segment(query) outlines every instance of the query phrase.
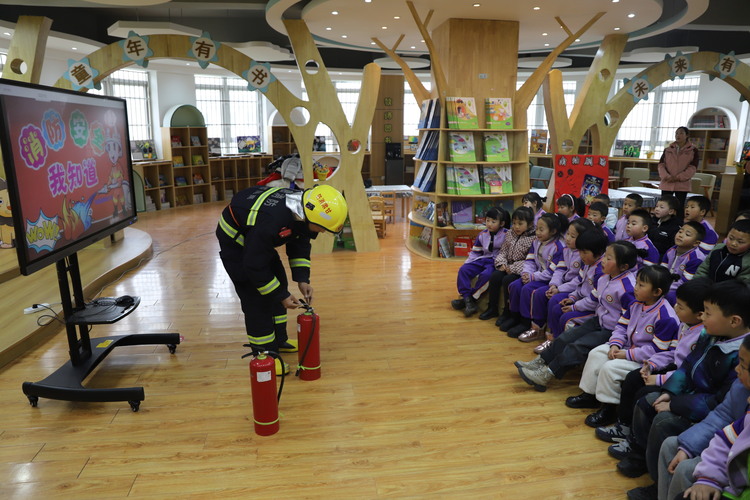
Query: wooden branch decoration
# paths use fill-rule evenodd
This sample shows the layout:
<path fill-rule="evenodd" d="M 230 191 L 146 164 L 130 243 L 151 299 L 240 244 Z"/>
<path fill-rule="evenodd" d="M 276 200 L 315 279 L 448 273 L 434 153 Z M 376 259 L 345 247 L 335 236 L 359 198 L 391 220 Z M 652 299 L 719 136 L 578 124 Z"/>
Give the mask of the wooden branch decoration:
<path fill-rule="evenodd" d="M 433 11 L 430 10 L 424 22 L 422 22 L 416 9 L 412 1 L 407 1 L 406 3 L 423 38 L 427 46 L 431 61 L 431 67 L 434 78 L 434 83 L 437 90 L 433 90 L 432 95 L 436 95 L 440 97 L 444 97 L 443 93 L 447 91 L 447 81 L 439 59 L 437 56 L 437 51 L 431 36 L 427 28 L 428 23 L 432 16 Z"/>
<path fill-rule="evenodd" d="M 378 38 L 372 38 L 372 40 L 392 59 L 400 66 L 416 100 L 419 106 L 425 100 L 430 98 L 430 94 L 418 78 L 414 72 L 402 58 L 395 52 L 398 45 L 405 35 L 401 35 L 401 36 L 393 48 L 389 48 L 382 43 Z"/>

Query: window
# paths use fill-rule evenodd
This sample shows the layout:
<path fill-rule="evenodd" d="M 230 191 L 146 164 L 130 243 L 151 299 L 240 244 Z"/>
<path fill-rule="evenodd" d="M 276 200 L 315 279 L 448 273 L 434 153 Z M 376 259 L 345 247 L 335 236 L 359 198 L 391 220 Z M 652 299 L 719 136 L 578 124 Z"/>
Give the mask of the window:
<path fill-rule="evenodd" d="M 336 90 L 337 96 L 350 127 L 353 124 L 361 87 L 361 81 L 334 81 L 333 84 Z M 324 137 L 326 147 L 326 151 L 335 151 L 338 144 L 332 132 L 328 126 L 319 122 L 316 128 L 315 135 Z M 302 99 L 306 101 L 310 99 L 303 83 L 302 90 Z"/>
<path fill-rule="evenodd" d="M 545 111 L 543 94 L 543 90 L 540 88 L 527 110 L 527 127 L 529 130 L 534 129 L 543 129 L 548 130 L 548 126 Z M 577 82 L 573 80 L 563 81 L 563 90 L 566 107 L 566 111 L 569 117 L 575 101 L 577 86 Z M 517 89 L 520 88 L 523 82 L 517 83 Z"/>
<path fill-rule="evenodd" d="M 90 89 L 88 93 L 118 97 L 126 100 L 128 116 L 130 141 L 152 141 L 151 112 L 149 82 L 149 74 L 144 71 L 123 69 L 113 73 L 101 82 L 102 90 Z"/>
<path fill-rule="evenodd" d="M 420 103 L 417 102 L 407 81 L 404 85 L 403 122 L 403 136 L 419 136 L 418 124 L 421 111 Z M 422 82 L 428 92 L 431 90 L 431 82 Z"/>
<path fill-rule="evenodd" d="M 263 129 L 261 103 L 258 92 L 248 90 L 246 80 L 234 77 L 223 77 L 199 75 L 195 75 L 196 105 L 203 115 L 206 122 L 208 137 L 220 137 L 222 153 L 237 153 L 236 137 L 241 136 L 263 136 Z"/>
<path fill-rule="evenodd" d="M 690 117 L 697 109 L 700 76 L 692 75 L 684 78 L 665 82 L 648 94 L 648 100 L 642 100 L 637 103 L 625 119 L 615 140 L 639 140 L 643 143 L 641 151 L 654 151 L 658 159 L 666 146 L 674 140 L 674 133 L 677 127 L 686 126 Z M 618 80 L 614 92 L 619 92 L 623 85 L 622 80 Z"/>

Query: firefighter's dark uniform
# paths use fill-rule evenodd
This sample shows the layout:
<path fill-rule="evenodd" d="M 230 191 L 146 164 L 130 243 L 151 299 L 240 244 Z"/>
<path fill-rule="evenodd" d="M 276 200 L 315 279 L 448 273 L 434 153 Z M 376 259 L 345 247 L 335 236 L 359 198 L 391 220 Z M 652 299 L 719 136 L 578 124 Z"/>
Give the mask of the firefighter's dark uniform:
<path fill-rule="evenodd" d="M 310 282 L 310 239 L 316 237 L 318 233 L 310 232 L 301 209 L 297 214 L 287 206 L 287 196 L 292 200 L 300 197 L 302 192 L 289 189 L 256 186 L 238 192 L 222 213 L 216 232 L 220 247 L 221 260 L 234 285 L 242 306 L 249 343 L 258 349 L 278 352 L 278 347 L 287 341 L 286 323 L 287 313 L 281 301 L 290 296 L 286 272 L 275 248 L 285 244 L 294 282 Z"/>

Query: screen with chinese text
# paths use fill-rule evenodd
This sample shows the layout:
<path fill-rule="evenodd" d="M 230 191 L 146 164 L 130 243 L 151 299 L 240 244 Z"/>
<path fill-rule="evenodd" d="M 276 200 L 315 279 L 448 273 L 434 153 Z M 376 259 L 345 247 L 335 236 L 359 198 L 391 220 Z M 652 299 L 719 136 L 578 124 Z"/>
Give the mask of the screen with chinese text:
<path fill-rule="evenodd" d="M 130 159 L 126 105 L 124 100 L 4 80 L 0 80 L 0 138 L 5 172 L 0 174 L 7 184 L 20 269 L 26 275 L 53 263 L 131 224 L 136 218 L 134 199 L 132 165 Z"/>

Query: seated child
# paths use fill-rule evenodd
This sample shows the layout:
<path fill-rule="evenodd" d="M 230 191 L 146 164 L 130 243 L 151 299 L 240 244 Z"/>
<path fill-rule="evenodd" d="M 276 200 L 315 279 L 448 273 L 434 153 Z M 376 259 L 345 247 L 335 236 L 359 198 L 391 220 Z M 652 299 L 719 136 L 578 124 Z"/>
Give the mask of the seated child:
<path fill-rule="evenodd" d="M 632 242 L 638 248 L 646 250 L 646 256 L 642 258 L 639 257 L 637 265 L 632 271 L 635 272 L 643 265 L 657 265 L 660 261 L 659 252 L 648 237 L 648 232 L 651 221 L 651 217 L 645 209 L 636 209 L 630 214 L 626 231 L 628 235 L 627 240 Z"/>
<path fill-rule="evenodd" d="M 571 194 L 564 194 L 559 198 L 557 200 L 557 212 L 565 216 L 570 222 L 584 215 L 586 207 L 584 200 Z"/>
<path fill-rule="evenodd" d="M 704 305 L 704 298 L 711 285 L 708 279 L 695 279 L 685 283 L 677 289 L 677 299 L 674 311 L 681 322 L 675 349 L 654 354 L 639 369 L 635 369 L 628 374 L 622 384 L 620 400 L 617 410 L 617 421 L 611 425 L 597 427 L 595 434 L 601 440 L 613 443 L 626 439 L 630 431 L 634 406 L 637 400 L 651 392 L 661 392 L 661 387 L 681 364 L 693 349 L 700 333 L 703 329 L 702 316 Z"/>
<path fill-rule="evenodd" d="M 642 196 L 635 193 L 629 193 L 623 201 L 622 211 L 622 215 L 617 221 L 614 232 L 616 241 L 620 240 L 624 240 L 628 238 L 628 235 L 626 230 L 631 212 L 642 207 L 643 201 Z"/>
<path fill-rule="evenodd" d="M 519 278 L 529 249 L 535 238 L 535 229 L 533 223 L 534 214 L 530 208 L 520 207 L 513 211 L 511 230 L 507 231 L 505 238 L 495 259 L 495 269 L 491 275 L 488 284 L 489 301 L 487 310 L 480 314 L 479 319 L 484 320 L 499 316 L 499 303 L 501 291 L 505 292 L 504 296 L 506 305 L 503 314 L 498 320 L 497 324 L 501 321 L 510 318 L 510 310 L 507 306 L 508 296 L 507 290 L 510 283 Z"/>
<path fill-rule="evenodd" d="M 738 220 L 733 223 L 727 236 L 727 243 L 718 244 L 708 255 L 695 272 L 695 277 L 707 277 L 716 283 L 734 278 L 746 282 L 750 282 L 750 245 L 750 220 Z"/>
<path fill-rule="evenodd" d="M 648 234 L 649 238 L 657 249 L 661 258 L 674 243 L 674 237 L 681 225 L 676 216 L 679 209 L 679 202 L 677 198 L 673 196 L 665 196 L 658 200 L 652 214 L 652 219 Z"/>
<path fill-rule="evenodd" d="M 675 245 L 668 250 L 662 258 L 661 265 L 667 268 L 676 278 L 672 285 L 670 290 L 667 295 L 667 299 L 671 304 L 675 304 L 677 288 L 684 283 L 692 279 L 698 268 L 705 258 L 705 254 L 699 248 L 700 243 L 705 235 L 705 228 L 699 223 L 692 221 L 687 221 L 680 229 L 675 236 Z"/>
<path fill-rule="evenodd" d="M 507 227 L 510 222 L 508 214 L 505 210 L 499 207 L 492 207 L 486 211 L 485 221 L 486 229 L 479 233 L 471 250 L 465 262 L 459 269 L 457 277 L 457 287 L 460 297 L 451 301 L 452 308 L 462 311 L 467 318 L 477 312 L 477 305 L 476 298 L 482 293 L 494 270 L 494 261 L 499 252 L 506 235 Z M 477 278 L 473 286 L 471 282 L 475 278 Z"/>
<path fill-rule="evenodd" d="M 602 202 L 608 207 L 608 211 L 604 225 L 610 229 L 614 232 L 618 217 L 618 210 L 610 205 L 611 201 L 609 195 L 601 193 L 593 198 L 592 202 Z"/>
<path fill-rule="evenodd" d="M 604 224 L 608 208 L 603 202 L 593 202 L 589 208 L 588 217 L 596 226 L 598 228 L 600 228 L 607 238 L 609 243 L 615 242 L 615 234 Z"/>
<path fill-rule="evenodd" d="M 603 274 L 591 296 L 597 299 L 596 315 L 580 325 L 564 332 L 546 349 L 535 359 L 530 362 L 515 362 L 522 379 L 536 390 L 543 392 L 553 377 L 562 378 L 569 369 L 585 362 L 589 351 L 607 341 L 615 327 L 623 311 L 629 308 L 634 299 L 633 290 L 636 278 L 630 269 L 636 265 L 639 250 L 629 241 L 618 241 L 607 246 L 602 263 Z"/>
<path fill-rule="evenodd" d="M 549 331 L 546 342 L 534 349 L 535 353 L 539 354 L 550 345 L 552 341 L 563 333 L 569 321 L 576 319 L 584 321 L 594 315 L 598 301 L 592 294 L 602 274 L 601 262 L 608 243 L 604 234 L 597 231 L 586 231 L 576 239 L 576 244 L 583 267 L 580 273 L 581 277 L 575 289 L 568 294 L 559 293 L 550 299 L 547 319 Z"/>
<path fill-rule="evenodd" d="M 522 197 L 522 206 L 531 208 L 535 213 L 533 222 L 534 226 L 536 226 L 540 217 L 545 213 L 546 213 L 543 209 L 543 205 L 547 198 L 541 196 L 535 192 L 531 191 Z"/>
<path fill-rule="evenodd" d="M 651 393 L 640 399 L 635 406 L 631 430 L 627 439 L 609 447 L 610 455 L 621 460 L 616 468 L 627 477 L 637 477 L 649 470 L 655 473 L 660 447 L 667 437 L 679 434 L 693 424 L 702 420 L 723 400 L 737 376 L 735 369 L 738 361 L 738 351 L 743 338 L 747 336 L 750 323 L 750 290 L 745 283 L 735 280 L 712 284 L 705 297 L 703 318 L 704 330 L 700 335 L 693 350 L 662 387 L 662 394 Z"/>
<path fill-rule="evenodd" d="M 586 425 L 597 427 L 613 423 L 616 419 L 616 405 L 620 403 L 621 383 L 629 372 L 638 369 L 656 354 L 673 350 L 678 333 L 679 322 L 674 310 L 664 297 L 672 282 L 672 276 L 666 268 L 659 266 L 645 266 L 638 271 L 634 291 L 635 300 L 630 307 L 620 318 L 607 344 L 600 345 L 589 352 L 579 385 L 582 391 L 581 395 L 568 397 L 566 405 L 573 408 L 595 408 L 601 406 L 598 411 L 587 416 L 585 421 Z"/>
<path fill-rule="evenodd" d="M 562 298 L 567 297 L 568 293 L 574 290 L 580 278 L 581 260 L 576 245 L 577 238 L 586 231 L 595 229 L 593 225 L 588 219 L 579 217 L 571 222 L 565 234 L 565 246 L 562 251 L 561 258 L 551 264 L 553 271 L 549 284 L 534 292 L 530 310 L 531 314 L 531 328 L 518 336 L 518 340 L 524 342 L 530 342 L 545 339 L 544 328 L 547 322 L 548 303 L 553 296 L 558 295 Z"/>
<path fill-rule="evenodd" d="M 565 216 L 555 213 L 546 213 L 540 218 L 536 228 L 537 239 L 533 242 L 526 259 L 520 279 L 510 284 L 508 291 L 511 316 L 508 322 L 501 323 L 500 329 L 506 332 L 509 337 L 516 338 L 531 327 L 531 307 L 536 293 L 543 295 L 554 271 L 552 264 L 562 261 L 562 252 L 564 245 L 562 237 L 567 228 L 568 223 Z"/>
<path fill-rule="evenodd" d="M 709 222 L 705 220 L 705 216 L 711 209 L 711 202 L 706 196 L 693 196 L 688 198 L 685 204 L 684 215 L 684 221 L 695 221 L 701 223 L 706 228 L 706 235 L 701 244 L 701 250 L 706 254 L 711 251 L 718 241 L 718 235 Z"/>

